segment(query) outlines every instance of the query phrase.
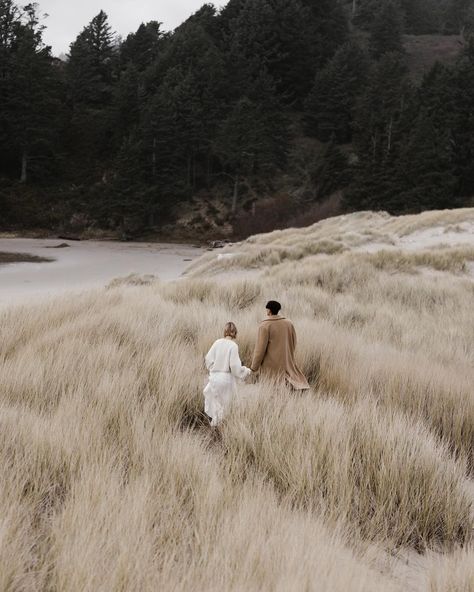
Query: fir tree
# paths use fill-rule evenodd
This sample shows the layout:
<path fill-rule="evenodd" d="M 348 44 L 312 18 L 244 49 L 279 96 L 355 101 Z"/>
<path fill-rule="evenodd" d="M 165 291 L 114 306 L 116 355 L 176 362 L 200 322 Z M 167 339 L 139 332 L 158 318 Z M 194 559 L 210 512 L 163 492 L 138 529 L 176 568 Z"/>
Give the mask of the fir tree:
<path fill-rule="evenodd" d="M 455 206 L 454 192 L 456 187 L 456 179 L 453 173 L 453 155 L 451 139 L 447 130 L 441 130 L 437 129 L 426 112 L 422 112 L 419 116 L 413 131 L 406 145 L 402 147 L 401 152 L 394 175 L 394 183 L 398 189 L 388 201 L 387 206 L 391 211 L 399 213 L 406 211 L 411 212 L 416 212 L 428 209 L 441 209 Z"/>
<path fill-rule="evenodd" d="M 255 81 L 249 95 L 238 100 L 221 126 L 216 139 L 214 149 L 233 181 L 233 187 L 232 212 L 236 211 L 237 206 L 239 182 L 243 176 L 249 178 L 255 175 L 265 177 L 284 164 L 288 144 L 285 122 L 281 112 L 281 106 L 274 97 L 274 87 L 270 76 L 264 70 Z"/>
<path fill-rule="evenodd" d="M 5 147 L 10 153 L 9 158 L 18 163 L 17 174 L 22 183 L 27 182 L 32 171 L 36 179 L 44 177 L 47 166 L 55 159 L 55 133 L 58 127 L 58 114 L 60 110 L 57 100 L 58 82 L 53 66 L 49 47 L 44 45 L 42 38 L 43 32 L 35 4 L 26 5 L 20 12 L 11 2 L 4 2 L 0 7 L 0 25 L 2 36 L 0 40 L 0 55 L 2 75 L 2 102 L 0 108 L 0 127 Z"/>
<path fill-rule="evenodd" d="M 331 58 L 339 47 L 349 41 L 349 23 L 342 3 L 337 0 L 301 0 L 303 5 L 309 9 L 311 17 L 306 24 L 305 28 L 308 30 L 311 41 L 312 59 L 317 69 L 323 66 L 327 60 Z"/>
<path fill-rule="evenodd" d="M 388 0 L 381 7 L 377 13 L 371 27 L 371 33 L 369 45 L 370 52 L 373 57 L 378 59 L 386 53 L 399 52 L 403 51 L 402 37 L 403 27 L 403 21 L 399 6 L 395 2 Z"/>
<path fill-rule="evenodd" d="M 396 163 L 400 152 L 400 147 L 405 139 L 413 111 L 413 90 L 408 80 L 407 69 L 399 54 L 385 54 L 376 65 L 370 77 L 368 87 L 359 102 L 354 123 L 355 135 L 355 145 L 359 162 L 355 168 L 354 181 L 346 199 L 347 204 L 354 209 L 368 208 L 377 209 L 388 209 L 393 196 L 398 190 L 393 180 Z"/>
<path fill-rule="evenodd" d="M 442 29 L 442 9 L 439 0 L 401 0 L 401 8 L 404 15 L 404 19 L 405 29 L 407 33 L 418 35 L 439 33 Z"/>
<path fill-rule="evenodd" d="M 350 181 L 350 168 L 348 158 L 337 146 L 336 137 L 333 135 L 324 152 L 322 161 L 315 172 L 314 177 L 314 181 L 317 187 L 317 198 L 321 199 L 329 196 L 335 192 L 347 186 Z"/>
<path fill-rule="evenodd" d="M 305 102 L 305 116 L 307 133 L 327 142 L 333 133 L 340 144 L 351 140 L 352 132 L 352 122 L 357 100 L 366 82 L 368 76 L 369 64 L 367 56 L 355 42 L 350 42 L 341 47 L 334 56 L 316 77 L 314 85 Z"/>
<path fill-rule="evenodd" d="M 275 82 L 277 92 L 287 101 L 291 101 L 307 92 L 314 70 L 312 58 L 310 30 L 307 25 L 310 14 L 302 5 L 299 0 L 247 0 L 233 24 L 231 55 L 241 72 L 246 72 L 248 76 L 254 77 L 263 69 L 267 70 Z"/>
<path fill-rule="evenodd" d="M 464 35 L 466 32 L 468 35 L 474 24 L 474 18 L 472 0 L 448 0 L 444 15 L 445 25 L 445 32 L 448 34 L 453 34 Z"/>
<path fill-rule="evenodd" d="M 354 122 L 355 136 L 355 145 L 361 157 L 366 160 L 375 161 L 391 156 L 396 149 L 404 113 L 410 106 L 410 98 L 413 92 L 406 65 L 398 54 L 385 54 L 374 68 L 369 78 L 367 87 L 363 95 L 359 99 Z"/>
<path fill-rule="evenodd" d="M 473 113 L 474 95 L 474 37 L 466 46 L 453 71 L 453 75 L 450 79 L 452 98 L 451 104 L 453 108 L 450 114 L 450 120 L 453 142 L 455 173 L 458 179 L 458 193 L 462 196 L 474 196 L 474 117 Z"/>
<path fill-rule="evenodd" d="M 131 63 L 138 72 L 143 72 L 153 64 L 158 58 L 163 46 L 163 41 L 164 35 L 161 29 L 161 23 L 155 21 L 151 21 L 146 24 L 142 23 L 136 32 L 128 35 L 126 39 L 122 44 L 120 48 L 120 59 L 123 69 L 127 68 Z"/>
<path fill-rule="evenodd" d="M 66 69 L 71 116 L 68 140 L 71 153 L 81 155 L 81 167 L 75 172 L 80 175 L 89 174 L 102 174 L 100 161 L 111 158 L 110 150 L 111 146 L 113 118 L 112 105 L 116 80 L 116 62 L 117 54 L 112 31 L 106 15 L 102 10 L 81 33 L 71 45 L 69 59 Z"/>

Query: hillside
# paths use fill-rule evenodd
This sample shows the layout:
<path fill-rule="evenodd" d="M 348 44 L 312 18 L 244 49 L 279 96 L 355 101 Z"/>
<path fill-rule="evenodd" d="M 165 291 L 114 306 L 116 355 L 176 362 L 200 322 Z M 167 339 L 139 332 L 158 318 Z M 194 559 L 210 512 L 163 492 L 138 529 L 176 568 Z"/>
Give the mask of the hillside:
<path fill-rule="evenodd" d="M 419 81 L 433 66 L 437 62 L 447 65 L 453 65 L 458 57 L 465 43 L 462 37 L 458 35 L 405 35 L 403 40 L 404 42 L 404 47 L 408 57 L 408 64 L 411 75 L 414 79 Z"/>
<path fill-rule="evenodd" d="M 326 220 L 310 227 L 256 236 L 220 251 L 209 253 L 188 270 L 189 277 L 170 283 L 119 278 L 106 289 L 1 311 L 0 374 L 0 468 L 5 481 L 0 496 L 1 523 L 0 590 L 95 592 L 177 590 L 281 591 L 306 589 L 321 592 L 449 592 L 473 588 L 474 469 L 473 320 L 474 208 L 395 218 L 383 213 L 363 212 Z M 298 331 L 298 360 L 313 386 L 310 392 L 298 395 L 262 381 L 240 386 L 236 408 L 217 433 L 211 431 L 203 415 L 204 354 L 230 318 L 238 325 L 241 356 L 248 363 L 267 299 L 278 298 Z"/>
<path fill-rule="evenodd" d="M 217 234 L 239 238 L 287 225 L 306 225 L 326 216 L 355 211 L 384 210 L 396 215 L 429 210 L 471 206 L 474 193 L 471 138 L 474 133 L 470 107 L 474 100 L 474 22 L 469 2 L 454 0 L 359 0 L 353 3 L 325 0 L 229 0 L 221 9 L 207 2 L 173 31 L 163 31 L 159 5 L 156 19 L 143 24 L 122 39 L 117 37 L 104 10 L 79 27 L 65 63 L 57 63 L 42 38 L 46 30 L 40 3 L 20 5 L 10 0 L 0 5 L 0 20 L 6 28 L 0 39 L 0 70 L 7 73 L 3 78 L 0 105 L 0 231 L 97 238 L 190 240 L 215 238 Z"/>

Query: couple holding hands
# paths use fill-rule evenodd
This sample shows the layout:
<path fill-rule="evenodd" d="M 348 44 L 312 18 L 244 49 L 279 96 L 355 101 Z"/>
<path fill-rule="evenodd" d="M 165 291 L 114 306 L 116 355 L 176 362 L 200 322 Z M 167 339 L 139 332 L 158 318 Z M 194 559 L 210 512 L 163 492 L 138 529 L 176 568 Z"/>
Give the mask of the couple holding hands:
<path fill-rule="evenodd" d="M 266 304 L 267 318 L 260 323 L 256 344 L 250 368 L 243 366 L 239 354 L 238 344 L 236 343 L 237 329 L 234 323 L 230 322 L 226 324 L 224 331 L 224 337 L 215 341 L 205 357 L 206 366 L 209 372 L 209 381 L 204 390 L 205 404 L 205 413 L 211 418 L 211 426 L 217 426 L 225 416 L 236 393 L 236 379 L 244 380 L 253 372 L 260 372 L 264 375 L 274 379 L 286 381 L 290 387 L 296 390 L 302 390 L 309 389 L 309 385 L 305 377 L 299 369 L 295 362 L 296 332 L 291 321 L 280 315 L 281 305 L 275 301 L 270 301 Z"/>

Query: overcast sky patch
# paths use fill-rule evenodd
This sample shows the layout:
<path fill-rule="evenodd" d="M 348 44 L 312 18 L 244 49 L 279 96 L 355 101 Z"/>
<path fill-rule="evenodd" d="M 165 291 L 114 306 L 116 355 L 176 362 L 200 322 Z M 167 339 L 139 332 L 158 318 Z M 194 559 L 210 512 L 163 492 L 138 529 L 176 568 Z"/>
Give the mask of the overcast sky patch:
<path fill-rule="evenodd" d="M 172 30 L 181 23 L 204 4 L 206 0 L 103 0 L 99 2 L 95 0 L 39 0 L 40 11 L 49 15 L 44 22 L 47 27 L 44 33 L 44 42 L 53 47 L 53 54 L 57 55 L 68 52 L 70 44 L 84 28 L 101 9 L 108 14 L 110 23 L 113 29 L 124 38 L 131 32 L 135 32 L 140 24 L 151 20 L 156 20 L 163 23 L 163 30 Z M 217 7 L 226 3 L 222 0 L 216 3 Z"/>

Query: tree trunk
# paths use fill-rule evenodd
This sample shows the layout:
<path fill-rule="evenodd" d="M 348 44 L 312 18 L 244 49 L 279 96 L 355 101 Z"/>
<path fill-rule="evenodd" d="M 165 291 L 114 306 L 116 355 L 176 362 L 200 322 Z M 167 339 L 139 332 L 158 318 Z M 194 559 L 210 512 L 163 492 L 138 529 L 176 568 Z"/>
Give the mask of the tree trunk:
<path fill-rule="evenodd" d="M 153 143 L 152 162 L 152 175 L 154 179 L 156 176 L 156 165 L 157 161 L 156 148 L 157 143 L 156 138 L 153 138 Z"/>
<path fill-rule="evenodd" d="M 357 8 L 357 0 L 353 0 L 352 5 L 352 14 L 355 15 Z"/>
<path fill-rule="evenodd" d="M 387 154 L 390 154 L 391 150 L 392 142 L 393 119 L 393 117 L 391 117 L 388 129 L 387 149 Z"/>
<path fill-rule="evenodd" d="M 239 179 L 239 175 L 237 172 L 234 179 L 234 185 L 232 203 L 232 214 L 235 214 L 237 209 L 238 191 Z"/>
<path fill-rule="evenodd" d="M 27 175 L 28 157 L 26 150 L 24 150 L 22 154 L 22 162 L 21 173 L 20 182 L 22 183 L 26 183 L 27 179 Z"/>
<path fill-rule="evenodd" d="M 375 160 L 376 151 L 377 145 L 377 140 L 376 136 L 372 135 L 371 139 L 372 143 L 372 159 Z"/>
<path fill-rule="evenodd" d="M 212 167 L 211 154 L 209 153 L 208 152 L 206 162 L 207 160 L 206 167 L 206 189 L 209 189 L 211 182 Z"/>
<path fill-rule="evenodd" d="M 192 171 L 192 157 L 190 156 L 188 156 L 187 163 L 187 182 L 188 186 L 191 186 L 192 184 L 192 177 L 191 179 Z"/>

